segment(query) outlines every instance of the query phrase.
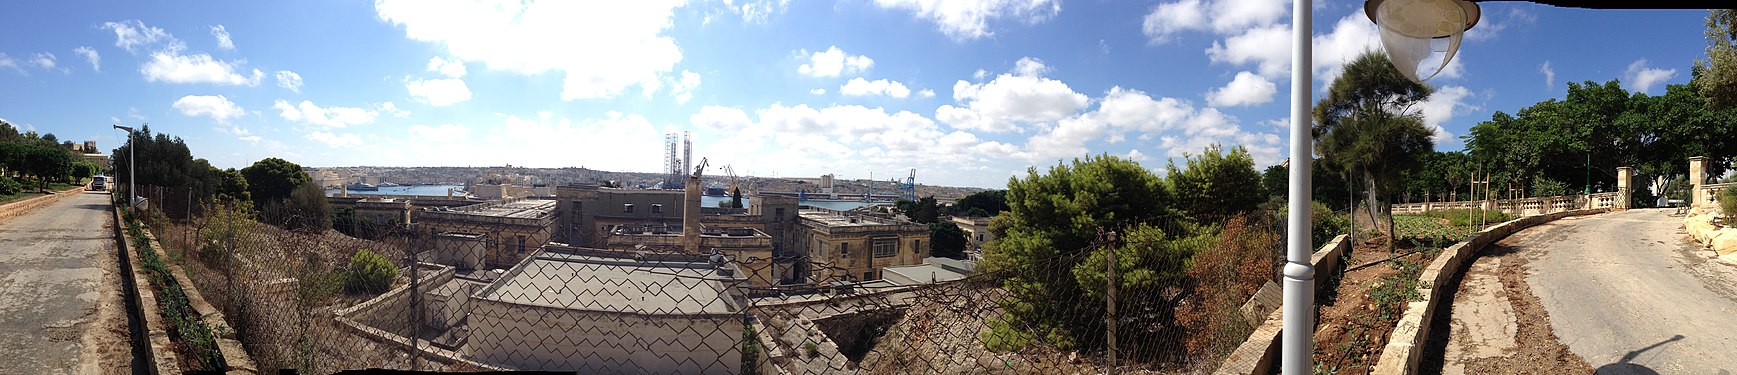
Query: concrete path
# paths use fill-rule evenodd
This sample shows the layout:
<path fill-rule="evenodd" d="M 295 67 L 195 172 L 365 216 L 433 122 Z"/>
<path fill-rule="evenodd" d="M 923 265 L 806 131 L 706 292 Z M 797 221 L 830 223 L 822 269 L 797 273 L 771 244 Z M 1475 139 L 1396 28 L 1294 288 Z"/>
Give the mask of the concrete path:
<path fill-rule="evenodd" d="M 126 372 L 130 354 L 126 336 L 126 317 L 119 293 L 118 267 L 106 193 L 88 192 L 63 197 L 60 201 L 31 213 L 0 222 L 0 318 L 0 373 L 27 374 L 93 373 Z"/>
<path fill-rule="evenodd" d="M 1525 260 L 1525 283 L 1548 315 L 1549 324 L 1560 343 L 1600 373 L 1621 374 L 1737 374 L 1737 267 L 1709 259 L 1681 231 L 1681 217 L 1672 217 L 1662 210 L 1631 210 L 1622 212 L 1564 219 L 1516 233 L 1507 243 Z M 1515 314 L 1505 301 L 1504 290 L 1492 271 L 1501 258 L 1485 256 L 1472 265 L 1454 302 L 1451 333 L 1443 368 L 1447 374 L 1465 370 L 1463 364 L 1513 351 L 1516 345 Z"/>

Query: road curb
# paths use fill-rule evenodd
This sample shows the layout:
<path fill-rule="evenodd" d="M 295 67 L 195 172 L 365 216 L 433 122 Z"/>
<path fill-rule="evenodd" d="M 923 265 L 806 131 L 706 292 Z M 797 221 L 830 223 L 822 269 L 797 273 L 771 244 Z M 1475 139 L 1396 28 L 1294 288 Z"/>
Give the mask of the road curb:
<path fill-rule="evenodd" d="M 145 270 L 139 264 L 139 255 L 132 239 L 125 235 L 125 225 L 118 209 L 111 209 L 118 244 L 125 248 L 125 255 L 121 261 L 127 272 L 123 272 L 130 315 L 136 315 L 144 325 L 133 324 L 135 355 L 143 354 L 148 372 L 152 374 L 181 374 L 178 356 L 170 339 L 154 290 L 148 283 L 141 286 L 137 280 L 150 280 Z M 224 319 L 224 315 L 207 302 L 179 265 L 172 262 L 165 262 L 171 273 L 186 295 L 190 306 L 202 321 L 214 329 L 229 334 L 216 337 L 218 351 L 227 366 L 224 371 L 230 374 L 254 374 L 258 372 L 256 364 L 238 341 L 233 338 L 233 331 Z M 149 230 L 142 228 L 149 244 L 160 253 L 167 251 Z M 148 350 L 142 350 L 141 346 L 148 346 Z"/>
<path fill-rule="evenodd" d="M 56 202 L 66 195 L 82 193 L 86 190 L 83 186 L 54 193 L 7 203 L 0 205 L 0 223 L 12 218 L 28 214 L 36 210 Z"/>

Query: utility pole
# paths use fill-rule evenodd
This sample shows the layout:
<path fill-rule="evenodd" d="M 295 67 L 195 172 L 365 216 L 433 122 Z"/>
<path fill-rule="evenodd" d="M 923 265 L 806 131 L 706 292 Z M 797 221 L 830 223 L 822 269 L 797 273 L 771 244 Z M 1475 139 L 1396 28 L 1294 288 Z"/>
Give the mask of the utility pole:
<path fill-rule="evenodd" d="M 129 163 L 129 186 L 127 190 L 127 198 L 129 212 L 134 210 L 135 200 L 134 198 L 136 186 L 136 160 L 134 151 L 137 147 L 133 143 L 134 137 L 134 128 L 118 125 L 113 125 L 114 128 L 127 131 L 128 137 L 127 145 L 129 156 L 128 165 Z"/>

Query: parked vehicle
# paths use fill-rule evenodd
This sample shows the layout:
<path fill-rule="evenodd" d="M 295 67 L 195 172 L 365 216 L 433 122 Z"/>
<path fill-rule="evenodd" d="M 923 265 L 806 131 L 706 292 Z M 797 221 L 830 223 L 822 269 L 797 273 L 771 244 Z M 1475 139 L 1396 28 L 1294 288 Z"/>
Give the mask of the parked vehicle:
<path fill-rule="evenodd" d="M 91 185 L 91 190 L 98 191 L 102 191 L 106 190 L 106 187 L 108 178 L 103 175 L 98 175 L 93 177 L 93 181 Z"/>

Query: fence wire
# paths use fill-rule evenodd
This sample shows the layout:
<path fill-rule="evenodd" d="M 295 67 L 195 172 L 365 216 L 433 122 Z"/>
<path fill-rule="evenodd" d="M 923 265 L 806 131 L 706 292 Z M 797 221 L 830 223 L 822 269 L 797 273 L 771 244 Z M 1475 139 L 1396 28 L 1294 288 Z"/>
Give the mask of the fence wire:
<path fill-rule="evenodd" d="M 140 215 L 208 301 L 222 311 L 234 337 L 264 372 L 288 369 L 309 375 L 370 367 L 438 371 L 553 370 L 587 373 L 727 374 L 912 373 L 1204 373 L 1216 368 L 1270 311 L 1250 311 L 1249 298 L 1278 279 L 1284 240 L 1282 220 L 1252 216 L 1161 228 L 1163 237 L 1104 231 L 1091 246 L 1032 257 L 1012 266 L 984 260 L 970 276 L 949 280 L 938 273 L 913 283 L 845 278 L 845 268 L 794 254 L 767 260 L 728 256 L 526 243 L 496 224 L 444 225 L 438 231 L 388 220 L 309 217 L 286 205 L 256 208 L 244 202 L 193 199 L 185 189 L 140 187 L 153 207 Z M 801 284 L 772 285 L 756 277 L 776 268 L 807 270 Z"/>

